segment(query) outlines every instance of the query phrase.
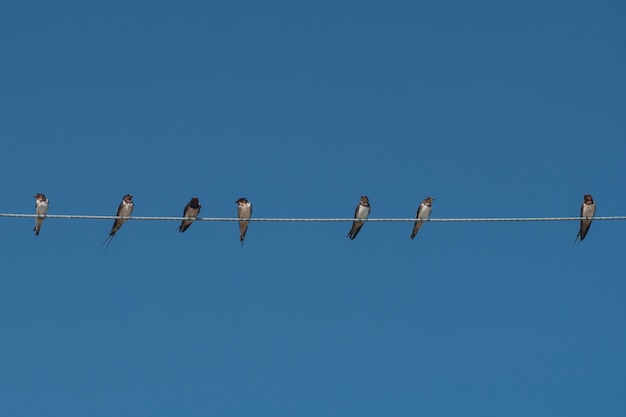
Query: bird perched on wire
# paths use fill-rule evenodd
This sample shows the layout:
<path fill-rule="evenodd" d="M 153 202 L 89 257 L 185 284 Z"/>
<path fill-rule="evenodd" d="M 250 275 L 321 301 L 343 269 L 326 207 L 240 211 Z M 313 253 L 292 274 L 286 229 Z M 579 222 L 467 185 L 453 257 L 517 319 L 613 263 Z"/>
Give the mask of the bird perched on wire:
<path fill-rule="evenodd" d="M 419 230 L 424 223 L 424 220 L 428 219 L 431 213 L 432 209 L 432 202 L 435 200 L 431 197 L 426 197 L 419 206 L 416 215 L 416 219 L 419 219 L 415 222 L 411 236 L 410 236 L 413 240 Z"/>
<path fill-rule="evenodd" d="M 354 218 L 357 219 L 367 219 L 370 213 L 370 206 L 368 196 L 362 195 L 360 201 L 356 208 Z M 354 240 L 356 238 L 364 223 L 364 220 L 355 220 L 347 236 L 350 240 Z"/>
<path fill-rule="evenodd" d="M 586 217 L 590 219 L 584 219 L 580 221 L 580 228 L 574 243 L 579 239 L 582 242 L 586 236 L 589 230 L 592 221 L 591 218 L 593 218 L 595 214 L 596 209 L 596 205 L 591 195 L 589 194 L 584 195 L 584 200 L 580 212 L 580 217 Z"/>
<path fill-rule="evenodd" d="M 181 224 L 177 230 L 182 233 L 186 231 L 190 227 L 193 222 L 198 216 L 200 212 L 201 208 L 198 197 L 193 197 L 190 201 L 185 207 L 183 217 L 186 217 L 187 219 L 182 220 Z"/>
<path fill-rule="evenodd" d="M 35 210 L 37 215 L 35 228 L 34 229 L 36 237 L 39 235 L 43 221 L 44 221 L 49 205 L 49 201 L 44 194 L 39 193 L 34 195 L 34 197 L 36 200 Z"/>
<path fill-rule="evenodd" d="M 245 237 L 249 223 L 252 213 L 252 203 L 245 198 L 239 198 L 235 203 L 238 205 L 237 210 L 238 217 L 240 220 L 239 222 L 241 247 L 243 247 Z"/>
<path fill-rule="evenodd" d="M 132 200 L 133 196 L 130 194 L 126 194 L 123 198 L 117 210 L 116 216 L 121 217 L 115 220 L 109 235 L 103 243 L 107 248 L 116 233 L 121 227 L 124 223 L 131 215 L 134 208 L 134 203 Z"/>

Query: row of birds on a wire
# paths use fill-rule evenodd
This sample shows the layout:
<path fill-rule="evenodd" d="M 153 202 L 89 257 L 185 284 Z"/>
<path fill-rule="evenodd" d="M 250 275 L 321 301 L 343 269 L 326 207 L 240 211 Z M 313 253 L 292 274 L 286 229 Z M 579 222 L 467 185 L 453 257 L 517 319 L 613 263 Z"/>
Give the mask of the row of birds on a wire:
<path fill-rule="evenodd" d="M 132 194 L 126 194 L 122 199 L 118 207 L 115 220 L 108 236 L 105 240 L 102 245 L 108 246 L 113 238 L 128 218 L 131 217 L 134 207 L 133 197 Z M 240 221 L 240 240 L 242 248 L 248 226 L 249 220 L 252 215 L 252 203 L 245 198 L 240 198 L 235 202 L 238 206 L 237 210 Z M 184 233 L 198 217 L 201 209 L 199 198 L 194 196 L 186 205 L 183 212 L 183 219 L 177 231 Z M 34 195 L 36 202 L 35 206 L 36 220 L 34 231 L 36 236 L 38 236 L 49 207 L 49 200 L 42 192 Z"/>
<path fill-rule="evenodd" d="M 124 223 L 132 214 L 134 208 L 133 195 L 126 194 L 118 207 L 115 220 L 108 236 L 103 243 L 107 247 Z M 579 215 L 587 219 L 581 219 L 579 231 L 575 240 L 583 241 L 588 232 L 596 210 L 596 204 L 590 194 L 585 194 Z M 362 195 L 355 211 L 354 221 L 350 230 L 346 236 L 353 241 L 359 233 L 370 213 L 371 209 L 368 196 Z M 245 198 L 240 198 L 236 201 L 237 207 L 237 214 L 239 219 L 240 237 L 241 247 L 243 245 L 252 213 L 252 203 Z M 188 229 L 199 215 L 201 208 L 198 197 L 194 196 L 186 205 L 183 212 L 183 219 L 177 230 L 182 233 Z M 410 238 L 414 239 L 424 223 L 431 215 L 434 198 L 426 197 L 420 204 L 416 213 L 416 218 Z M 39 193 L 33 196 L 36 200 L 35 211 L 37 216 L 34 231 L 38 237 L 49 206 L 49 201 L 44 194 Z"/>

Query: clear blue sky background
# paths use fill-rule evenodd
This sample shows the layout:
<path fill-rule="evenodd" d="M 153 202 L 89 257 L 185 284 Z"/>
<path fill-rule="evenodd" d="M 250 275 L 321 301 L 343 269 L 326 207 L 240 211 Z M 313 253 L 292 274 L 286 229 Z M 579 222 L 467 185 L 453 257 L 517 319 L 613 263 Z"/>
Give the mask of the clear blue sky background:
<path fill-rule="evenodd" d="M 50 197 L 50 214 L 114 214 L 123 194 L 134 194 L 136 216 L 179 216 L 191 196 L 199 195 L 203 216 L 233 217 L 239 196 L 251 199 L 256 217 L 351 217 L 361 194 L 370 196 L 373 217 L 411 217 L 424 196 L 434 196 L 433 217 L 578 216 L 583 194 L 593 193 L 600 215 L 626 215 L 626 141 L 626 4 L 622 1 L 447 1 L 319 1 L 311 2 L 275 1 L 203 2 L 34 1 L 8 2 L 0 8 L 0 135 L 1 213 L 32 213 L 37 191 Z M 410 223 L 368 223 L 355 241 L 347 241 L 348 223 L 251 223 L 245 247 L 240 250 L 236 223 L 196 223 L 183 235 L 174 222 L 127 222 L 106 251 L 100 245 L 111 228 L 111 221 L 46 219 L 39 238 L 32 231 L 34 219 L 1 219 L 0 305 L 0 408 L 5 416 L 485 416 L 622 416 L 626 407 L 626 283 L 623 222 L 594 222 L 584 243 L 574 245 L 578 222 L 470 224 L 429 223 L 410 241 Z"/>

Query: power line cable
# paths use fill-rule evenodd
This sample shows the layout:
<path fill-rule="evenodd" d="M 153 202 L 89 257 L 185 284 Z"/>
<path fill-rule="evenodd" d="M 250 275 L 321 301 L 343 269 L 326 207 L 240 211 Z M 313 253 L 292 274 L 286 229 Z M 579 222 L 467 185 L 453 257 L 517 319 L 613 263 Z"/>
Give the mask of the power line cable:
<path fill-rule="evenodd" d="M 432 223 L 465 223 L 488 222 L 526 222 L 541 221 L 545 222 L 552 221 L 569 221 L 592 220 L 596 221 L 611 220 L 626 220 L 626 216 L 604 216 L 591 218 L 585 217 L 506 217 L 484 218 L 432 218 L 421 221 Z M 190 219 L 185 217 L 149 216 L 137 216 L 125 217 L 98 215 L 79 215 L 63 214 L 57 215 L 49 214 L 44 217 L 50 219 L 113 220 L 123 218 L 128 220 L 149 221 L 180 221 Z M 253 222 L 306 222 L 310 223 L 317 222 L 353 222 L 356 218 L 256 218 L 244 219 Z M 416 218 L 372 218 L 368 219 L 358 219 L 359 221 L 372 222 L 415 222 Z M 197 217 L 194 221 L 223 222 L 236 222 L 242 220 L 238 218 Z M 22 214 L 0 213 L 0 217 L 15 218 L 38 218 L 37 214 Z"/>

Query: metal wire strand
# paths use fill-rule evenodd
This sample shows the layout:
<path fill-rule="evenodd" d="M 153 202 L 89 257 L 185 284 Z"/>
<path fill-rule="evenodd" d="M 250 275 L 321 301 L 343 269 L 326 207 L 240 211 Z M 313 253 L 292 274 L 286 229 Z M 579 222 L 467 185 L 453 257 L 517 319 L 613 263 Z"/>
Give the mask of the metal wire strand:
<path fill-rule="evenodd" d="M 462 223 L 485 222 L 514 222 L 553 221 L 569 221 L 592 220 L 596 221 L 611 220 L 626 220 L 626 216 L 605 216 L 592 218 L 584 217 L 507 217 L 485 218 L 433 218 L 421 221 L 433 223 Z M 45 215 L 45 218 L 52 219 L 108 220 L 112 220 L 122 218 L 129 220 L 148 221 L 176 221 L 189 220 L 189 218 L 183 217 L 149 216 L 136 216 L 126 217 L 95 215 L 76 215 L 66 214 L 54 215 Z M 358 220 L 354 218 L 251 218 L 246 220 L 253 222 L 351 222 Z M 415 222 L 416 218 L 372 218 L 368 219 L 357 219 L 360 221 L 373 222 Z M 238 218 L 224 218 L 198 217 L 194 221 L 223 222 L 236 222 L 242 220 Z M 0 217 L 15 218 L 36 218 L 40 216 L 34 214 L 22 214 L 0 213 Z"/>

